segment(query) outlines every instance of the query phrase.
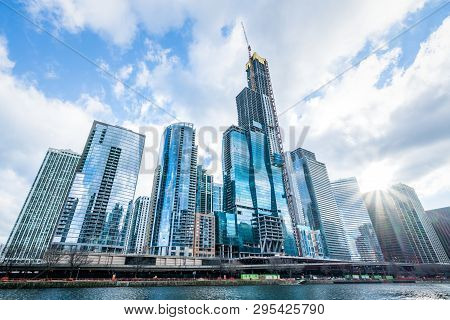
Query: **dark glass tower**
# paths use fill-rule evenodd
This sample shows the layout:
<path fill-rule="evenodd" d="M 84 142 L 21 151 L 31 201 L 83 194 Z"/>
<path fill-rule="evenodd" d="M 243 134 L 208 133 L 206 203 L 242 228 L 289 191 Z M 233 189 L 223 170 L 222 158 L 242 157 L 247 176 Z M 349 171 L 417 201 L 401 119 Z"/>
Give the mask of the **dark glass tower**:
<path fill-rule="evenodd" d="M 297 256 L 298 252 L 294 230 L 289 212 L 283 172 L 284 168 L 281 139 L 276 113 L 267 61 L 255 53 L 250 58 L 246 66 L 248 86 L 242 90 L 236 98 L 239 126 L 232 126 L 224 133 L 223 142 L 223 163 L 224 197 L 223 201 L 224 211 L 233 212 L 236 218 L 238 245 L 236 250 L 232 250 L 235 255 L 264 255 L 283 254 Z M 218 227 L 227 224 L 218 220 Z M 231 221 L 229 214 L 226 220 Z"/>

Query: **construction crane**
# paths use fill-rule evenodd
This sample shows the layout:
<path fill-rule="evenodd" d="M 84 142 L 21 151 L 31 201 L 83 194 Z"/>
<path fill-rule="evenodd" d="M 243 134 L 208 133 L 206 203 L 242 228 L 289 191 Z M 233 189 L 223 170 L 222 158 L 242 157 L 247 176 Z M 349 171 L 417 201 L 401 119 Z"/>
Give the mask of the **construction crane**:
<path fill-rule="evenodd" d="M 243 30 L 244 36 L 247 44 L 249 59 L 251 59 L 251 47 L 248 40 L 245 28 L 243 23 L 241 20 L 241 25 Z"/>
<path fill-rule="evenodd" d="M 244 36 L 247 44 L 249 60 L 248 65 L 249 63 L 250 73 L 250 85 L 251 89 L 256 91 L 256 86 L 255 77 L 254 68 L 252 60 L 251 46 L 250 45 L 247 36 L 243 22 L 241 20 L 241 25 L 243 30 Z"/>

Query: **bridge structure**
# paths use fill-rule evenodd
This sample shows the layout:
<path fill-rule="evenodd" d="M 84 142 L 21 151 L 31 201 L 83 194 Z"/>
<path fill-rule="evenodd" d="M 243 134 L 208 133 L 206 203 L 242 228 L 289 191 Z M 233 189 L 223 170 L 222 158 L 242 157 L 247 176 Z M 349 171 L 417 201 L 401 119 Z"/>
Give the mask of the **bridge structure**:
<path fill-rule="evenodd" d="M 231 277 L 239 278 L 243 274 L 279 274 L 282 278 L 303 277 L 336 277 L 340 278 L 351 275 L 375 275 L 401 277 L 427 277 L 450 278 L 450 264 L 421 264 L 378 262 L 379 263 L 314 259 L 297 257 L 278 256 L 272 257 L 251 257 L 231 259 L 183 257 L 167 257 L 151 255 L 116 254 L 87 254 L 78 253 L 78 257 L 66 253 L 50 261 L 43 261 L 39 263 L 19 264 L 3 261 L 0 265 L 0 278 L 41 278 L 45 277 L 56 278 L 104 279 L 113 277 L 122 278 L 189 278 L 202 277 L 206 278 Z"/>

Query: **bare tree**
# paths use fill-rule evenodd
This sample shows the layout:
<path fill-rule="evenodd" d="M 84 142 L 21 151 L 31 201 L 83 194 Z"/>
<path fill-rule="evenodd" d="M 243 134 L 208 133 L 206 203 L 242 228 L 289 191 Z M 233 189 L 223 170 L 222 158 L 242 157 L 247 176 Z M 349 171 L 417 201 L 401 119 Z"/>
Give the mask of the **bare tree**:
<path fill-rule="evenodd" d="M 46 274 L 47 280 L 50 270 L 55 266 L 61 261 L 63 257 L 63 253 L 60 251 L 54 248 L 49 248 L 44 254 L 42 259 L 45 264 L 46 268 Z"/>
<path fill-rule="evenodd" d="M 144 271 L 145 260 L 140 256 L 138 256 L 133 259 L 134 265 L 134 272 L 135 270 L 134 278 L 136 279 L 138 274 Z"/>
<path fill-rule="evenodd" d="M 81 267 L 90 263 L 90 260 L 87 252 L 84 252 L 74 249 L 64 254 L 68 257 L 68 259 L 67 263 L 69 264 L 70 268 L 70 278 L 72 278 L 73 272 L 76 268 L 78 270 L 76 279 L 77 277 L 78 279 L 78 274 Z"/>

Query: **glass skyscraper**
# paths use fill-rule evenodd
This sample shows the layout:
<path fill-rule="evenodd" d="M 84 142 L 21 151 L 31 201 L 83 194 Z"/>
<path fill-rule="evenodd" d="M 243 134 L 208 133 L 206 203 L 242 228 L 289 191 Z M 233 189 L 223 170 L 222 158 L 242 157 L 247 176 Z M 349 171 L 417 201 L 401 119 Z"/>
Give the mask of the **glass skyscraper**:
<path fill-rule="evenodd" d="M 18 217 L 13 229 L 4 249 L 4 258 L 10 261 L 17 263 L 40 262 L 49 246 L 60 214 L 63 207 L 64 201 L 70 188 L 75 175 L 75 170 L 79 162 L 80 156 L 72 151 L 66 150 L 49 149 L 40 168 Z"/>
<path fill-rule="evenodd" d="M 433 227 L 445 250 L 448 257 L 450 258 L 450 207 L 443 208 L 435 209 L 426 211 L 426 215 L 427 215 Z"/>
<path fill-rule="evenodd" d="M 223 171 L 224 191 L 223 206 L 225 212 L 233 212 L 236 216 L 238 243 L 237 248 L 231 250 L 240 256 L 253 255 L 264 255 L 283 254 L 297 256 L 298 252 L 292 221 L 289 213 L 287 199 L 283 177 L 283 160 L 281 140 L 267 61 L 255 53 L 250 57 L 246 66 L 248 86 L 241 91 L 236 98 L 238 117 L 238 127 L 232 126 L 224 133 L 223 142 Z M 218 222 L 219 227 L 225 224 Z"/>
<path fill-rule="evenodd" d="M 299 159 L 298 154 L 294 152 L 286 152 L 285 159 L 285 164 L 287 169 L 292 197 L 294 222 L 299 239 L 300 255 L 304 257 L 319 258 L 324 258 L 324 251 L 322 237 L 320 229 L 314 230 L 312 211 L 312 199 L 306 183 L 305 172 L 303 166 L 303 161 Z"/>
<path fill-rule="evenodd" d="M 201 164 L 197 168 L 197 180 L 196 203 L 196 207 L 195 212 L 200 213 L 213 213 L 213 176 L 208 174 L 206 168 L 205 170 Z"/>
<path fill-rule="evenodd" d="M 384 260 L 378 240 L 366 207 L 362 198 L 357 180 L 353 177 L 331 182 L 332 189 L 334 194 L 339 212 L 341 216 L 351 258 L 354 261 L 363 261 L 380 262 Z"/>
<path fill-rule="evenodd" d="M 150 208 L 151 204 L 150 197 L 141 196 L 136 199 L 134 203 L 133 209 L 133 213 L 129 223 L 129 229 L 127 238 L 126 243 L 126 251 L 129 253 L 133 253 L 140 254 L 148 252 L 148 243 L 147 241 L 150 235 L 150 230 L 153 223 L 153 217 L 151 213 Z"/>
<path fill-rule="evenodd" d="M 338 209 L 325 164 L 316 160 L 315 154 L 302 148 L 289 152 L 288 168 L 291 165 L 290 175 L 291 188 L 295 206 L 295 219 L 298 225 L 307 227 L 314 231 L 320 231 L 320 234 L 315 234 L 315 239 L 320 239 L 317 247 L 323 247 L 323 253 L 325 257 L 340 260 L 350 260 L 350 255 L 343 225 Z M 300 242 L 306 242 L 302 238 Z"/>
<path fill-rule="evenodd" d="M 75 178 L 63 208 L 53 241 L 55 247 L 66 250 L 82 250 L 100 252 L 122 252 L 125 248 L 125 243 L 129 220 L 132 214 L 132 204 L 139 172 L 145 137 L 124 128 L 94 121 L 78 166 L 76 170 Z"/>
<path fill-rule="evenodd" d="M 238 248 L 232 250 L 241 256 L 252 255 L 266 255 L 284 253 L 288 255 L 297 255 L 297 250 L 293 233 L 293 229 L 286 202 L 282 178 L 281 167 L 272 165 L 269 158 L 269 152 L 266 137 L 259 124 L 255 122 L 255 126 L 248 130 L 238 127 L 232 126 L 224 133 L 223 148 L 224 211 L 233 212 L 236 216 Z"/>
<path fill-rule="evenodd" d="M 197 147 L 195 143 L 195 130 L 192 123 L 175 123 L 165 128 L 160 147 L 160 155 L 158 164 L 155 174 L 152 196 L 152 206 L 154 221 L 150 247 L 151 253 L 159 255 L 180 256 L 193 256 L 194 221 L 196 204 L 197 172 Z"/>
<path fill-rule="evenodd" d="M 392 186 L 387 191 L 374 191 L 364 195 L 364 199 L 371 219 L 386 261 L 416 263 L 449 263 L 449 260 L 442 245 L 425 212 L 413 188 L 400 183 Z"/>
<path fill-rule="evenodd" d="M 213 184 L 213 212 L 223 211 L 223 185 L 215 182 Z"/>

